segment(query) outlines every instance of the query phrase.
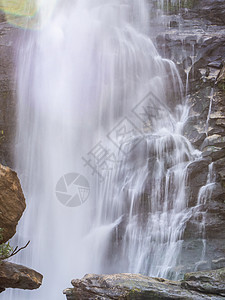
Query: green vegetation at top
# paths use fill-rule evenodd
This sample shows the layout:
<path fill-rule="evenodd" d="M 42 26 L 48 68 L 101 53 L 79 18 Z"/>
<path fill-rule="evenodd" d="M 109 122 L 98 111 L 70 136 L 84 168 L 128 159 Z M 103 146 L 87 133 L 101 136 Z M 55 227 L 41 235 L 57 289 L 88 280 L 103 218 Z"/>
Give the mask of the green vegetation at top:
<path fill-rule="evenodd" d="M 155 1 L 155 6 L 158 8 L 163 10 L 168 13 L 174 14 L 178 13 L 180 9 L 187 8 L 189 9 L 194 7 L 198 2 L 198 0 L 164 0 L 160 1 Z"/>

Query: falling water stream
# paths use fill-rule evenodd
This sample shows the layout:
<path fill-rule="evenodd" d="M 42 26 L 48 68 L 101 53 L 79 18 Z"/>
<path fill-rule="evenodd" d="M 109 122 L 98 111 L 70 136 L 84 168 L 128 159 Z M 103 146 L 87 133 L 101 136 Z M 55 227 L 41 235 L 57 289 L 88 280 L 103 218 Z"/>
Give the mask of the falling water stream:
<path fill-rule="evenodd" d="M 213 162 L 209 164 L 208 168 L 208 172 L 206 184 L 200 188 L 198 195 L 197 204 L 196 209 L 197 207 L 197 215 L 198 219 L 200 217 L 201 221 L 199 223 L 199 231 L 200 235 L 202 238 L 202 251 L 200 261 L 200 263 L 205 260 L 206 254 L 206 234 L 205 230 L 206 216 L 206 211 L 202 210 L 200 206 L 204 206 L 207 202 L 211 200 L 212 194 L 214 190 L 216 183 L 216 177 L 214 169 L 214 164 Z M 196 270 L 197 270 L 198 264 L 197 262 L 196 266 Z M 208 119 L 207 117 L 207 121 L 208 123 Z"/>
<path fill-rule="evenodd" d="M 17 168 L 27 200 L 27 208 L 19 227 L 15 243 L 21 244 L 31 240 L 30 247 L 17 256 L 17 261 L 40 271 L 44 276 L 43 286 L 39 290 L 30 292 L 15 291 L 5 293 L 7 299 L 63 299 L 62 290 L 68 286 L 72 278 L 82 276 L 86 273 L 136 272 L 155 276 L 170 277 L 174 268 L 179 262 L 179 257 L 182 247 L 182 238 L 187 222 L 192 217 L 192 211 L 188 206 L 188 198 L 186 194 L 187 166 L 200 155 L 181 133 L 189 112 L 185 100 L 181 81 L 175 66 L 171 61 L 161 58 L 150 38 L 150 33 L 147 2 L 132 0 L 80 0 L 72 1 L 40 1 L 39 16 L 39 29 L 25 32 L 20 44 L 18 59 L 18 125 L 16 147 Z M 90 197 L 81 207 L 67 207 L 58 201 L 55 192 L 56 184 L 62 176 L 72 172 L 82 174 L 90 183 Z M 111 157 L 111 168 L 105 161 Z"/>

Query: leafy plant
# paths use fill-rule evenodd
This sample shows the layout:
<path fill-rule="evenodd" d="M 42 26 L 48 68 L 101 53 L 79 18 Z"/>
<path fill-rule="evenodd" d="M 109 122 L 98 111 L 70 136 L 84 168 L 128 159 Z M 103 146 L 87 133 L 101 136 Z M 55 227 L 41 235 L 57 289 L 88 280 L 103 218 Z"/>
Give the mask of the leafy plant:
<path fill-rule="evenodd" d="M 3 130 L 0 130 L 0 144 L 2 141 L 3 143 L 5 139 L 5 135 Z"/>
<path fill-rule="evenodd" d="M 12 247 L 10 246 L 9 242 L 7 243 L 1 243 L 0 246 L 0 260 L 2 260 L 6 258 L 11 255 L 11 254 L 13 251 Z M 3 230 L 4 229 L 0 228 L 0 243 L 3 239 Z"/>
<path fill-rule="evenodd" d="M 14 249 L 11 247 L 9 242 L 5 243 L 1 243 L 1 242 L 3 239 L 3 233 L 4 229 L 0 228 L 0 257 L 0 261 L 3 260 L 7 259 L 15 255 L 19 252 L 24 249 L 29 245 L 30 241 L 28 241 L 28 242 L 25 246 L 18 249 L 18 246 Z"/>

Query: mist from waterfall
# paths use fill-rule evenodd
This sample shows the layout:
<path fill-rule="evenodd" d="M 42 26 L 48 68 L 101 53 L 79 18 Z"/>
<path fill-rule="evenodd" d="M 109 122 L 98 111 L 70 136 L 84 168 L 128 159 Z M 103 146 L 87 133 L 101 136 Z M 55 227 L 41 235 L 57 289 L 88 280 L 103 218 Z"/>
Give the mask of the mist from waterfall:
<path fill-rule="evenodd" d="M 18 233 L 14 243 L 21 244 L 31 240 L 30 247 L 17 256 L 17 262 L 30 266 L 45 275 L 43 285 L 37 292 L 7 291 L 4 296 L 8 299 L 63 299 L 62 290 L 67 287 L 71 279 L 89 273 L 136 272 L 155 276 L 174 277 L 173 268 L 178 264 L 182 245 L 182 236 L 191 214 L 185 189 L 188 164 L 200 156 L 182 134 L 183 126 L 188 116 L 188 108 L 183 97 L 183 87 L 175 65 L 170 61 L 160 57 L 150 38 L 149 18 L 147 1 L 125 0 L 82 0 L 76 1 L 40 1 L 39 30 L 24 32 L 18 55 L 18 125 L 16 145 L 16 167 L 20 177 L 27 201 L 27 208 L 18 228 Z M 80 173 L 90 182 L 90 197 L 81 207 L 68 207 L 61 204 L 55 194 L 56 184 L 62 176 L 70 173 Z"/>

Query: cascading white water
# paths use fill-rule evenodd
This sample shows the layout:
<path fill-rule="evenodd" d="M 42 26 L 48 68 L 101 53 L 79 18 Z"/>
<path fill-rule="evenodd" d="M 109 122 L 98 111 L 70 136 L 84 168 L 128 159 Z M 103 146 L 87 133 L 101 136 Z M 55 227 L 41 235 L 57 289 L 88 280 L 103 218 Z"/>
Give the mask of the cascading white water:
<path fill-rule="evenodd" d="M 187 118 L 185 106 L 181 106 L 183 113 L 180 117 L 180 121 L 174 119 L 168 110 L 163 112 L 160 119 L 149 120 L 154 125 L 144 137 L 136 137 L 121 146 L 132 150 L 125 155 L 121 152 L 118 157 L 119 166 L 113 174 L 108 174 L 107 181 L 99 192 L 99 200 L 96 213 L 97 217 L 92 230 L 89 235 L 90 241 L 95 241 L 99 239 L 99 233 L 104 232 L 101 242 L 94 251 L 93 257 L 101 257 L 97 261 L 101 273 L 129 272 L 146 274 L 151 276 L 176 278 L 179 274 L 175 273 L 174 269 L 179 262 L 183 242 L 182 237 L 188 221 L 192 216 L 193 212 L 192 208 L 188 207 L 188 196 L 186 192 L 187 170 L 189 163 L 199 156 L 199 152 L 194 150 L 190 143 L 182 134 L 182 122 Z M 133 149 L 133 144 L 139 139 L 140 143 Z"/>
<path fill-rule="evenodd" d="M 212 107 L 214 95 L 214 88 L 211 89 L 210 100 L 209 109 L 207 118 L 206 123 L 205 130 L 207 137 L 208 135 L 209 124 L 210 116 L 212 111 Z"/>
<path fill-rule="evenodd" d="M 18 261 L 34 268 L 44 274 L 44 282 L 40 290 L 29 292 L 11 292 L 11 299 L 63 299 L 62 290 L 67 287 L 71 279 L 92 272 L 136 272 L 167 277 L 178 261 L 182 243 L 182 236 L 187 221 L 191 215 L 185 191 L 186 173 L 188 163 L 198 155 L 182 134 L 182 128 L 188 114 L 188 109 L 182 99 L 182 85 L 175 67 L 173 63 L 160 57 L 149 37 L 147 4 L 143 1 L 129 0 L 82 0 L 74 2 L 66 1 L 40 1 L 40 30 L 26 32 L 21 44 L 18 63 L 18 129 L 16 151 L 17 167 L 27 199 L 27 210 L 18 231 L 18 244 L 31 239 L 31 245 L 18 257 Z M 88 178 L 91 188 L 91 195 L 86 203 L 78 208 L 65 207 L 55 198 L 55 187 L 60 177 L 71 172 L 81 173 Z M 116 168 L 104 170 L 102 182 L 88 165 L 91 150 L 100 144 L 119 161 Z M 143 108 L 151 111 L 146 120 L 140 119 Z M 129 126 L 132 127 L 127 139 L 122 134 Z M 97 165 L 98 174 L 102 171 L 101 165 Z"/>

